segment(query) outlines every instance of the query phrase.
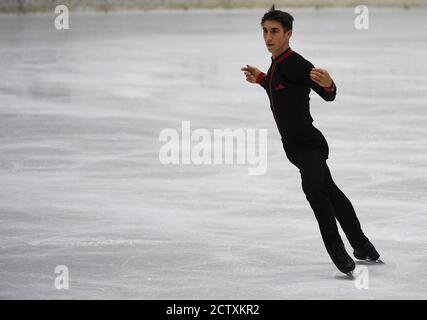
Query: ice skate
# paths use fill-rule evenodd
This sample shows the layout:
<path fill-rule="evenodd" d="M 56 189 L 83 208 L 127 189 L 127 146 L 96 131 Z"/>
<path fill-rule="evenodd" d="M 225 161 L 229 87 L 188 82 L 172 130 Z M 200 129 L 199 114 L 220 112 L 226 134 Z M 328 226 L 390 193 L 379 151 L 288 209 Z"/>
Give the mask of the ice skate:
<path fill-rule="evenodd" d="M 362 247 L 356 248 L 354 250 L 353 254 L 356 259 L 374 263 L 384 264 L 384 262 L 380 259 L 380 255 L 379 254 L 376 250 L 372 243 L 368 240 Z"/>
<path fill-rule="evenodd" d="M 337 243 L 339 244 L 336 244 L 328 250 L 328 252 L 333 262 L 338 269 L 343 273 L 349 276 L 349 277 L 353 277 L 353 272 L 355 268 L 355 263 L 351 257 L 348 254 L 345 249 L 343 244 L 341 243 Z"/>

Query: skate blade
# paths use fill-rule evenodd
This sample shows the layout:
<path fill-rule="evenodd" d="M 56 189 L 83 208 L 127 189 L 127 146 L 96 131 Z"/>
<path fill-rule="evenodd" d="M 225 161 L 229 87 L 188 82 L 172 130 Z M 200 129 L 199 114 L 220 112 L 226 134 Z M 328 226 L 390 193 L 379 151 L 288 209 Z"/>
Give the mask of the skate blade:
<path fill-rule="evenodd" d="M 367 258 L 369 259 L 365 259 L 365 261 L 378 264 L 385 264 L 385 262 L 384 262 L 380 259 L 375 260 L 371 259 Z"/>
<path fill-rule="evenodd" d="M 346 274 L 350 279 L 354 279 L 354 270 L 351 271 L 346 273 Z"/>

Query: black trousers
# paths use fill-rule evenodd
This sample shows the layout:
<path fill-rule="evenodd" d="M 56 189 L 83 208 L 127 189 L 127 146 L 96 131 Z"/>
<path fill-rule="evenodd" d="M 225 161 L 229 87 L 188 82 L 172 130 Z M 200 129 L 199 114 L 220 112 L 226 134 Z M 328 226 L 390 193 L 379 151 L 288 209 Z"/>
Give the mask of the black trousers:
<path fill-rule="evenodd" d="M 322 238 L 327 249 L 333 248 L 338 243 L 343 244 L 337 227 L 336 220 L 339 222 L 352 247 L 355 248 L 362 246 L 368 240 L 362 231 L 361 226 L 354 209 L 350 201 L 334 182 L 327 164 L 325 155 L 320 148 L 308 146 L 298 150 L 292 157 L 291 162 L 298 167 L 301 175 L 301 180 L 302 188 L 318 222 Z"/>

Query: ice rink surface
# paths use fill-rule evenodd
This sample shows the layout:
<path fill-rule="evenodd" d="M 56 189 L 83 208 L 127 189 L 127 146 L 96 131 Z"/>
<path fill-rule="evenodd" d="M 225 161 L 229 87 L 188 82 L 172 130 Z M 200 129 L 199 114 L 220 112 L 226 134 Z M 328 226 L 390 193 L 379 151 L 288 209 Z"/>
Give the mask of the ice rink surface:
<path fill-rule="evenodd" d="M 427 61 L 427 9 L 370 9 L 369 30 L 355 30 L 353 8 L 343 9 L 289 9 L 295 18 L 291 47 L 318 67 L 327 68 L 338 86 L 337 100 L 329 104 L 311 92 L 311 110 L 315 126 L 325 135 L 331 149 L 328 163 L 335 181 L 351 200 L 366 233 L 380 252 L 386 265 L 357 264 L 357 270 L 367 275 L 363 281 L 349 280 L 339 275 L 324 249 L 314 215 L 302 191 L 298 169 L 287 160 L 263 88 L 246 83 L 240 68 L 248 63 L 267 71 L 271 57 L 265 48 L 259 23 L 263 10 L 166 11 L 145 13 L 70 13 L 70 30 L 55 30 L 53 15 L 0 16 L 0 298 L 47 299 L 376 299 L 427 299 Z M 251 176 L 246 165 L 162 165 L 159 160 L 159 134 L 165 127 L 180 130 L 182 120 L 191 121 L 191 128 L 251 128 L 268 129 L 268 169 L 265 175 Z M 69 267 L 69 290 L 55 289 L 56 265 Z"/>

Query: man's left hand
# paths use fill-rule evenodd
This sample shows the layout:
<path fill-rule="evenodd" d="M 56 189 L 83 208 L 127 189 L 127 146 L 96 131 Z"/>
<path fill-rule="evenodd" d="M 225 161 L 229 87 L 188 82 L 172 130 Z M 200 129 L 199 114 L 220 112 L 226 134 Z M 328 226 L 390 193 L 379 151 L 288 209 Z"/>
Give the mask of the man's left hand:
<path fill-rule="evenodd" d="M 323 87 L 329 87 L 332 85 L 333 81 L 327 70 L 323 69 L 316 68 L 312 68 L 310 75 L 311 79 L 318 84 Z"/>

